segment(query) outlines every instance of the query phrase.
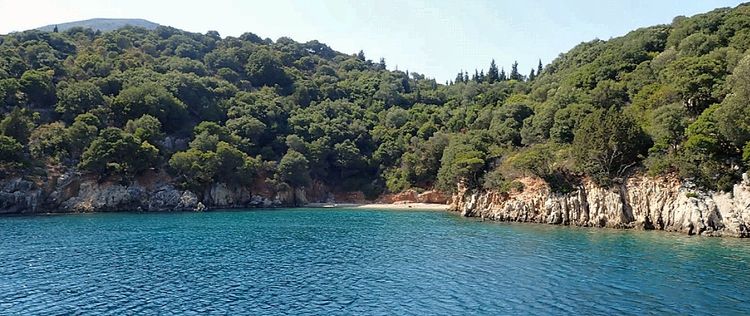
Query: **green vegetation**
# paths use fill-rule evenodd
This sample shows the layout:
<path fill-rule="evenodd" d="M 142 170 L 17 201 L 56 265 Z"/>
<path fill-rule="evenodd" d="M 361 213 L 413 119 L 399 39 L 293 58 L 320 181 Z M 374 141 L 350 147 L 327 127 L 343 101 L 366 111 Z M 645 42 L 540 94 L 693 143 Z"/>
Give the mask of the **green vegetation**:
<path fill-rule="evenodd" d="M 374 63 L 362 53 L 343 55 L 316 41 L 299 43 L 285 37 L 274 41 L 250 33 L 222 39 L 216 31 L 198 35 L 163 26 L 152 30 L 130 27 L 104 33 L 78 27 L 55 32 L 30 31 L 0 36 L 0 165 L 4 174 L 34 172 L 45 165 L 74 168 L 106 178 L 131 179 L 149 169 L 167 169 L 183 187 L 201 190 L 214 181 L 250 187 L 261 182 L 298 189 L 318 182 L 340 191 L 360 190 L 371 196 L 387 191 L 438 187 L 451 192 L 461 180 L 468 186 L 522 191 L 518 177 L 535 176 L 544 179 L 560 192 L 570 191 L 585 176 L 606 187 L 633 173 L 674 174 L 708 189 L 728 189 L 749 166 L 750 147 L 750 5 L 718 10 L 688 18 L 678 16 L 671 24 L 638 29 L 622 37 L 582 43 L 544 67 L 542 62 L 525 77 L 514 61 L 507 69 L 492 59 L 487 70 L 459 71 L 454 80 L 441 84 L 418 73 L 387 70 L 384 58 Z"/>

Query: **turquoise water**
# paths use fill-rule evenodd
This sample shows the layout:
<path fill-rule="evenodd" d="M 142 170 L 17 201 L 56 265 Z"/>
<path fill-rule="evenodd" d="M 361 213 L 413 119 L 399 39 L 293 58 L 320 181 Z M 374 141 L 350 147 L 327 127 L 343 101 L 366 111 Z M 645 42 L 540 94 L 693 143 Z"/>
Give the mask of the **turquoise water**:
<path fill-rule="evenodd" d="M 290 314 L 297 315 L 378 314 L 413 315 L 436 314 L 667 314 L 747 314 L 750 309 L 750 240 L 690 237 L 665 233 L 480 222 L 440 211 L 297 210 L 225 211 L 198 213 L 129 213 L 12 217 L 0 217 L 0 314 L 24 315 L 85 314 Z"/>

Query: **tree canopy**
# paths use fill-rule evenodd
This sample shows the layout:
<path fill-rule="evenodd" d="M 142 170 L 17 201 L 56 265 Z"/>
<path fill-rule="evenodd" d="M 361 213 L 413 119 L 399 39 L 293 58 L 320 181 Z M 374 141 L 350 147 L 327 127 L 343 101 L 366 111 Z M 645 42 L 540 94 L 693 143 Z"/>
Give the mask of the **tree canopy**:
<path fill-rule="evenodd" d="M 0 159 L 27 173 L 44 172 L 43 164 L 55 164 L 107 177 L 129 178 L 150 169 L 168 170 L 182 186 L 198 189 L 216 181 L 245 186 L 271 182 L 297 188 L 321 184 L 340 191 L 360 190 L 370 195 L 407 189 L 437 187 L 452 191 L 459 181 L 476 188 L 509 184 L 518 176 L 531 175 L 562 183 L 588 177 L 605 186 L 630 172 L 671 173 L 709 189 L 728 189 L 748 167 L 750 157 L 750 55 L 746 26 L 750 21 L 750 6 L 742 5 L 675 20 L 671 24 L 642 28 L 616 38 L 585 42 L 526 73 L 513 60 L 490 60 L 488 69 L 461 70 L 452 81 L 441 84 L 421 73 L 386 69 L 385 59 L 369 60 L 364 52 L 342 54 L 317 41 L 300 43 L 288 38 L 264 39 L 252 33 L 223 38 L 214 32 L 199 34 L 166 27 L 149 30 L 130 26 L 104 33 L 78 29 L 59 32 L 27 31 L 0 36 Z"/>

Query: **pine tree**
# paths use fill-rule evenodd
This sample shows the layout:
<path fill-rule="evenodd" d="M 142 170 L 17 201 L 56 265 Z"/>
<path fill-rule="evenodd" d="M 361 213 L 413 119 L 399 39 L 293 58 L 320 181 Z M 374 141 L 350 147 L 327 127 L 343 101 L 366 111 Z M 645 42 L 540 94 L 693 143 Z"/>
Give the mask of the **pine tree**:
<path fill-rule="evenodd" d="M 487 80 L 489 83 L 493 83 L 499 80 L 499 73 L 494 59 L 493 59 L 488 70 L 487 76 Z"/>
<path fill-rule="evenodd" d="M 58 33 L 58 27 L 56 24 L 53 29 L 54 34 L 55 33 Z"/>
<path fill-rule="evenodd" d="M 463 81 L 467 83 L 469 82 L 469 77 L 468 72 L 464 72 L 464 76 Z"/>
<path fill-rule="evenodd" d="M 521 75 L 518 71 L 518 65 L 517 61 L 513 61 L 515 62 L 512 65 L 510 75 L 510 80 L 513 80 L 522 81 L 523 79 Z"/>
<path fill-rule="evenodd" d="M 486 77 L 484 72 L 482 69 L 479 74 L 479 82 L 485 82 Z"/>
<path fill-rule="evenodd" d="M 533 81 L 536 77 L 535 70 L 532 68 L 530 73 L 528 77 L 528 81 Z"/>
<path fill-rule="evenodd" d="M 455 83 L 459 83 L 464 82 L 463 70 L 461 70 L 457 75 L 455 79 Z"/>
<path fill-rule="evenodd" d="M 508 79 L 506 74 L 504 70 L 504 68 L 502 68 L 498 78 L 499 81 L 506 81 Z"/>
<path fill-rule="evenodd" d="M 359 59 L 361 61 L 366 61 L 366 58 L 364 53 L 363 50 L 360 50 L 357 54 L 357 59 Z"/>
<path fill-rule="evenodd" d="M 384 58 L 382 57 L 381 56 L 379 64 L 379 68 L 382 70 L 385 70 L 386 68 L 386 63 Z"/>
<path fill-rule="evenodd" d="M 408 75 L 402 78 L 402 86 L 404 93 L 411 93 L 412 91 L 411 86 Z"/>
<path fill-rule="evenodd" d="M 480 82 L 480 80 L 479 73 L 477 69 L 475 69 L 475 72 L 473 76 L 472 77 L 472 81 L 476 82 Z"/>
<path fill-rule="evenodd" d="M 540 76 L 543 70 L 543 65 L 541 61 L 541 59 L 539 59 L 539 61 L 536 74 L 537 77 Z"/>

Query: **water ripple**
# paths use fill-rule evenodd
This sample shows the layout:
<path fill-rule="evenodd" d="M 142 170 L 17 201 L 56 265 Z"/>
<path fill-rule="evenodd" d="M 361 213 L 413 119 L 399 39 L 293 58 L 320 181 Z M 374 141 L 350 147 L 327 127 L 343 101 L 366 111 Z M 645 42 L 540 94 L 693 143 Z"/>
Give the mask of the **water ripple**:
<path fill-rule="evenodd" d="M 445 213 L 344 210 L 276 210 L 264 211 L 157 214 L 107 214 L 23 217 L 0 217 L 0 314 L 18 315 L 91 314 L 115 315 L 130 314 L 204 315 L 209 314 L 328 315 L 520 314 L 619 315 L 662 314 L 742 314 L 750 309 L 746 287 L 750 282 L 750 244 L 744 240 L 693 238 L 673 234 L 479 222 Z"/>

